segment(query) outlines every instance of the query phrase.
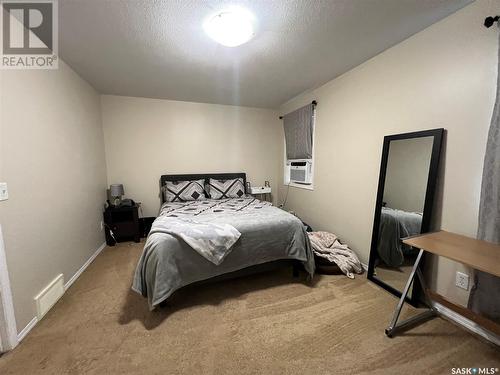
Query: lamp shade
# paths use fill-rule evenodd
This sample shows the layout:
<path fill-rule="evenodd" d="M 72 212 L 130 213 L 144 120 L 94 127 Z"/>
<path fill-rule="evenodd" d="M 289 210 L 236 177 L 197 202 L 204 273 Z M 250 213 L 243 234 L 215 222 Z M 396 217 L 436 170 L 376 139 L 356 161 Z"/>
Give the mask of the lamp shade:
<path fill-rule="evenodd" d="M 123 184 L 111 184 L 110 187 L 110 195 L 113 197 L 119 197 L 123 195 L 124 195 L 124 189 Z"/>

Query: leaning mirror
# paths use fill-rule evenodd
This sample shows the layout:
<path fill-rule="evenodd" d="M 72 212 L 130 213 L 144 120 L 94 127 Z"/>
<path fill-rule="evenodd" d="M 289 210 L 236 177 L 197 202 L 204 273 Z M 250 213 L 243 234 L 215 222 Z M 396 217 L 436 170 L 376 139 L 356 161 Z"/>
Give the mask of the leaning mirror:
<path fill-rule="evenodd" d="M 400 296 L 417 255 L 419 251 L 402 243 L 401 239 L 429 231 L 441 149 L 442 140 L 444 129 L 432 130 L 386 136 L 384 140 L 372 236 L 368 274 L 368 278 L 395 295 Z M 409 302 L 417 306 L 419 290 L 415 288 L 408 295 Z"/>

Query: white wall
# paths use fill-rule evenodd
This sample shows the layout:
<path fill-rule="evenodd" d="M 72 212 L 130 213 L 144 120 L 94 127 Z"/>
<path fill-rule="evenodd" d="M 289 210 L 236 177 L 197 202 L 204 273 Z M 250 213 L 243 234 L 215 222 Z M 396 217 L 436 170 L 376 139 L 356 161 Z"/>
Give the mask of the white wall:
<path fill-rule="evenodd" d="M 9 200 L 0 202 L 0 222 L 2 226 L 18 331 L 22 330 L 36 314 L 34 297 L 59 274 L 63 273 L 66 282 L 72 277 L 105 240 L 100 228 L 103 204 L 105 200 L 106 177 L 103 136 L 101 120 L 100 95 L 61 60 L 58 70 L 19 70 L 1 71 L 0 162 L 0 181 L 7 181 L 9 189 Z"/>
<path fill-rule="evenodd" d="M 277 177 L 281 162 L 277 156 L 280 149 L 282 123 L 278 117 L 278 112 L 272 110 L 220 105 L 104 95 L 102 99 L 102 104 L 108 178 L 108 183 L 124 183 L 125 195 L 143 203 L 144 216 L 156 216 L 160 205 L 159 196 L 159 179 L 162 174 L 227 172 L 246 172 L 248 180 L 254 185 L 262 186 L 265 180 L 269 180 L 275 192 L 277 187 Z"/>
<path fill-rule="evenodd" d="M 302 94 L 280 107 L 283 114 L 317 99 L 315 187 L 314 191 L 290 188 L 288 208 L 296 211 L 301 217 L 315 228 L 335 232 L 357 252 L 364 263 L 368 260 L 382 144 L 384 135 L 443 127 L 447 129 L 446 145 L 442 160 L 444 167 L 436 223 L 436 227 L 474 237 L 476 233 L 483 161 L 489 124 L 494 103 L 497 72 L 498 30 L 483 27 L 484 17 L 500 13 L 500 1 L 481 0 L 472 4 L 319 88 Z M 441 259 L 435 268 L 431 287 L 456 302 L 466 304 L 468 293 L 454 286 L 454 271 L 463 267 Z"/>

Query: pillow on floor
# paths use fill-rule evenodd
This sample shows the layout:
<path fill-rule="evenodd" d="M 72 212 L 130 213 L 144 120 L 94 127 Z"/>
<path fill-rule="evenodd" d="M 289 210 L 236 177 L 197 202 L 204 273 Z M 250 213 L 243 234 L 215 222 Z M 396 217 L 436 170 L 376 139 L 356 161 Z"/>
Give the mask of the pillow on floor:
<path fill-rule="evenodd" d="M 169 202 L 182 202 L 187 201 L 202 200 L 206 199 L 204 188 L 204 180 L 182 181 L 167 181 L 165 187 L 165 200 Z"/>
<path fill-rule="evenodd" d="M 209 182 L 207 191 L 210 198 L 214 199 L 233 198 L 240 198 L 245 196 L 245 189 L 242 177 L 236 179 L 222 180 L 210 179 Z"/>

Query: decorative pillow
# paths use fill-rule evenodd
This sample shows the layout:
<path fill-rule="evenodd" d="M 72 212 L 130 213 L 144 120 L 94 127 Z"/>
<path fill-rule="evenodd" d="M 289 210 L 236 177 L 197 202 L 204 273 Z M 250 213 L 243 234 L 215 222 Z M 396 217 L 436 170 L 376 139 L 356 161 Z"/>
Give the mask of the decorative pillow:
<path fill-rule="evenodd" d="M 236 178 L 238 179 L 220 180 L 210 179 L 208 186 L 208 192 L 209 196 L 213 199 L 232 198 L 240 198 L 245 196 L 245 189 L 242 178 Z"/>
<path fill-rule="evenodd" d="M 204 186 L 204 180 L 182 181 L 167 181 L 165 187 L 165 197 L 166 201 L 171 202 L 182 202 L 187 201 L 202 200 L 206 199 L 205 195 Z"/>

